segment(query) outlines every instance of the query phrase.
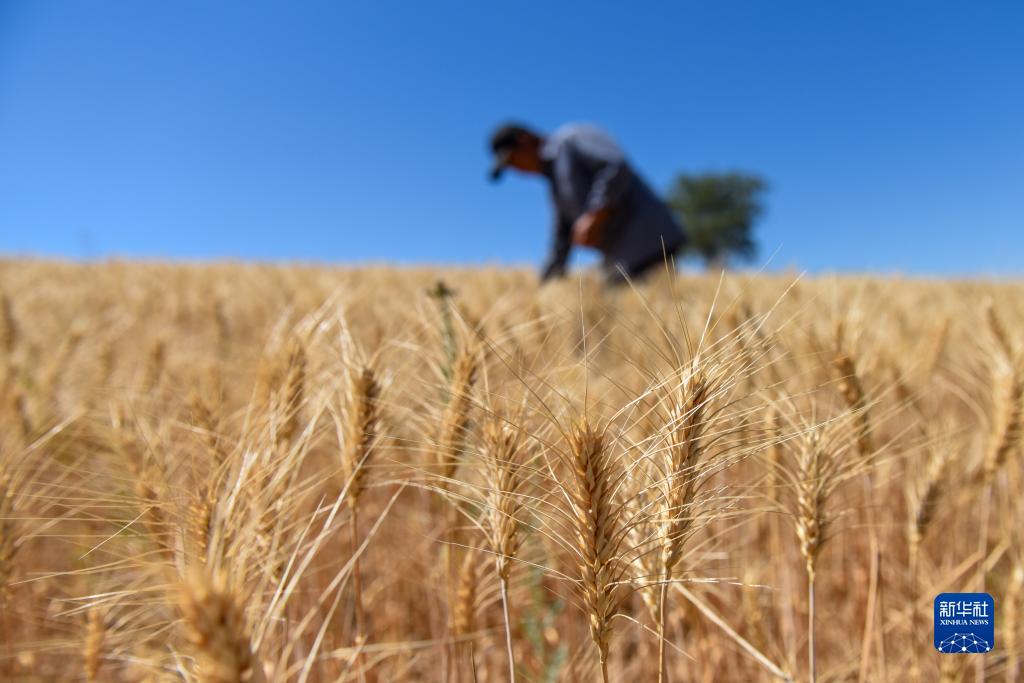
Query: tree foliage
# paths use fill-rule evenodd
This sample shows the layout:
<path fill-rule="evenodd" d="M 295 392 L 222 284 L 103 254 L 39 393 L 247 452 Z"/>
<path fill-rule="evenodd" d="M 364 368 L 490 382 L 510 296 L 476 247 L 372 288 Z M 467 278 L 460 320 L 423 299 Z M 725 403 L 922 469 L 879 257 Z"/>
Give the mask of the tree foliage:
<path fill-rule="evenodd" d="M 740 172 L 678 175 L 668 195 L 667 201 L 680 220 L 689 239 L 683 256 L 693 255 L 703 260 L 706 265 L 722 267 L 735 260 L 749 261 L 756 255 L 757 245 L 753 235 L 754 224 L 763 212 L 762 194 L 767 188 L 767 182 L 759 176 Z"/>

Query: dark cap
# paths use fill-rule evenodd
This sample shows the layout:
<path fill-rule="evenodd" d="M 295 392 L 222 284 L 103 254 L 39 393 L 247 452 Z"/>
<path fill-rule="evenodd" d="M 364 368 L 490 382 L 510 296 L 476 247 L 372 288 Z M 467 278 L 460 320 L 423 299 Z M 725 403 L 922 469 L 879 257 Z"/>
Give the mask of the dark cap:
<path fill-rule="evenodd" d="M 539 137 L 535 132 L 524 126 L 517 124 L 506 124 L 495 130 L 490 139 L 490 146 L 495 158 L 490 174 L 491 181 L 496 181 L 500 178 L 508 164 L 510 156 L 518 146 L 523 136 Z"/>

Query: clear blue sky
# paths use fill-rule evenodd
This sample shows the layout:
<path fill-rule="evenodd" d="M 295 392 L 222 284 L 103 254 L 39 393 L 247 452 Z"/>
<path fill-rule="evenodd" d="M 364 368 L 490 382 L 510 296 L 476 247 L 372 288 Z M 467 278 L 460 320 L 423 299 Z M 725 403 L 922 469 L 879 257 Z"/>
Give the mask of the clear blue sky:
<path fill-rule="evenodd" d="M 663 190 L 678 171 L 745 169 L 770 179 L 769 211 L 760 227 L 762 261 L 778 249 L 770 267 L 948 274 L 1021 274 L 1024 249 L 1024 2 L 1001 2 L 589 2 L 257 2 L 0 0 L 0 253 L 84 257 L 118 256 L 456 263 L 535 263 L 549 243 L 548 202 L 542 183 L 512 176 L 496 187 L 485 181 L 485 137 L 493 125 L 512 116 L 547 130 L 572 119 L 598 122 L 614 134 L 652 185 Z"/>

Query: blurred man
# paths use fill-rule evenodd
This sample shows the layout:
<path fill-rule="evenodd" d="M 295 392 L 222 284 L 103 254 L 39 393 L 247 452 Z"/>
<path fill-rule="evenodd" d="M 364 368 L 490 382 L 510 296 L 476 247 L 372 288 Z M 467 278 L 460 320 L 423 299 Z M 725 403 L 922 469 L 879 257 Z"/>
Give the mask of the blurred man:
<path fill-rule="evenodd" d="M 619 147 L 607 134 L 594 126 L 569 124 L 546 136 L 520 125 L 505 125 L 495 131 L 490 142 L 496 160 L 490 176 L 496 181 L 509 166 L 524 173 L 544 176 L 550 184 L 554 207 L 554 236 L 550 255 L 541 273 L 542 281 L 564 275 L 569 254 L 573 245 L 595 248 L 603 254 L 602 270 L 607 283 L 617 283 L 639 278 L 679 250 L 685 242 L 684 234 L 667 206 L 633 171 Z"/>

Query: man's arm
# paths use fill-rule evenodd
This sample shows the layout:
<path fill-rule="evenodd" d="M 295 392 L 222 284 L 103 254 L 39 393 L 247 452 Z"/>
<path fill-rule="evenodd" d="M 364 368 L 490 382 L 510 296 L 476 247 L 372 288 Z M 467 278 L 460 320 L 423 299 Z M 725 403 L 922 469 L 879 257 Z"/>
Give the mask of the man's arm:
<path fill-rule="evenodd" d="M 585 211 L 577 220 L 573 228 L 574 240 L 577 244 L 598 247 L 602 242 L 602 229 L 609 216 L 624 200 L 633 181 L 633 174 L 620 150 L 610 140 L 599 138 L 580 142 L 573 151 L 577 162 L 589 169 L 590 185 L 583 193 Z"/>
<path fill-rule="evenodd" d="M 593 159 L 599 167 L 594 176 L 594 180 L 587 198 L 587 212 L 593 212 L 604 209 L 611 209 L 619 205 L 624 198 L 629 188 L 633 175 L 624 159 L 618 158 L 616 159 Z"/>
<path fill-rule="evenodd" d="M 572 225 L 556 212 L 553 240 L 549 256 L 541 273 L 541 282 L 547 281 L 552 278 L 561 277 L 565 274 L 565 268 L 572 245 Z"/>
<path fill-rule="evenodd" d="M 591 179 L 590 187 L 586 189 L 585 207 L 587 212 L 592 212 L 602 209 L 613 209 L 623 201 L 630 187 L 632 180 L 632 172 L 622 152 L 609 137 L 599 134 L 582 135 L 571 145 L 572 155 L 576 163 L 588 168 Z"/>

